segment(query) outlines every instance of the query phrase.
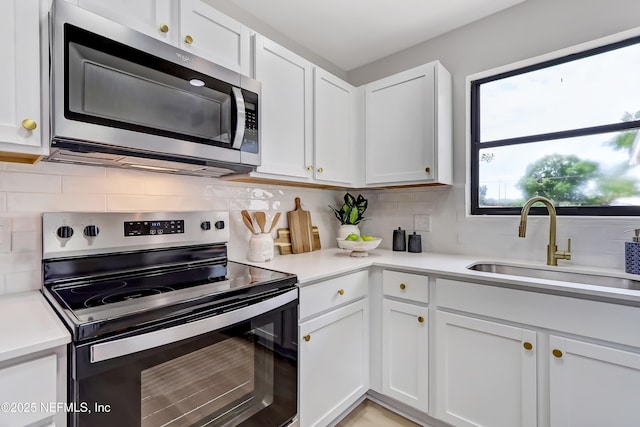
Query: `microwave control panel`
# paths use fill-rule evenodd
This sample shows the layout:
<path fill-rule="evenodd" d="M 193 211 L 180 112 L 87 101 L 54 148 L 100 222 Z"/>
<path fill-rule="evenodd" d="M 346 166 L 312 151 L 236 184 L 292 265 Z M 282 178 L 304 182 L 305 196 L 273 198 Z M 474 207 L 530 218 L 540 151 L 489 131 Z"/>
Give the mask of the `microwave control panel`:
<path fill-rule="evenodd" d="M 245 101 L 245 130 L 241 150 L 247 152 L 258 153 L 258 122 L 257 107 L 255 103 Z"/>

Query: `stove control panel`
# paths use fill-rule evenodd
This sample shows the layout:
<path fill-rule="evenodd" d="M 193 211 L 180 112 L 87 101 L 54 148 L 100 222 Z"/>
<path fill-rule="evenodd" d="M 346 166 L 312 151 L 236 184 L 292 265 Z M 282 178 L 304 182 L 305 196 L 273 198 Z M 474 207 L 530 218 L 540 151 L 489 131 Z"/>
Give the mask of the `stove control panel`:
<path fill-rule="evenodd" d="M 105 212 L 90 213 L 74 212 L 52 212 L 43 214 L 43 259 L 107 253 L 125 250 L 153 249 L 157 248 L 194 245 L 227 243 L 230 237 L 229 222 L 229 212 L 221 212 L 199 211 L 197 212 L 133 212 L 129 213 Z"/>

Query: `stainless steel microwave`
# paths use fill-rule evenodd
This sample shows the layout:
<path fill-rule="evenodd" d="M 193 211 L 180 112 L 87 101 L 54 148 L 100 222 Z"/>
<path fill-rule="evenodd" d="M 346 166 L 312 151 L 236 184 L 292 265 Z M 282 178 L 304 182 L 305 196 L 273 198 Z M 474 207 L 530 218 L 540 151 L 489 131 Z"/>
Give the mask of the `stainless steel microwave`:
<path fill-rule="evenodd" d="M 51 115 L 51 152 L 47 160 L 53 161 L 116 166 L 196 175 L 213 176 L 249 172 L 260 164 L 259 82 L 63 1 L 55 0 L 51 16 Z"/>

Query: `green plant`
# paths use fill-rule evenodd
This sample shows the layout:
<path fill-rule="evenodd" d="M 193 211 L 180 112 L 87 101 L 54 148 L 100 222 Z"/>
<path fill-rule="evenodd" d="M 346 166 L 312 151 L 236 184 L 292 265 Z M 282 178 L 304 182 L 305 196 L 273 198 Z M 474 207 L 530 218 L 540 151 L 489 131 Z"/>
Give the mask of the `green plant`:
<path fill-rule="evenodd" d="M 363 215 L 368 205 L 368 201 L 362 195 L 358 195 L 357 198 L 353 197 L 350 193 L 346 193 L 344 197 L 344 203 L 340 209 L 337 209 L 329 206 L 334 212 L 335 215 L 342 225 L 356 225 L 363 220 Z"/>

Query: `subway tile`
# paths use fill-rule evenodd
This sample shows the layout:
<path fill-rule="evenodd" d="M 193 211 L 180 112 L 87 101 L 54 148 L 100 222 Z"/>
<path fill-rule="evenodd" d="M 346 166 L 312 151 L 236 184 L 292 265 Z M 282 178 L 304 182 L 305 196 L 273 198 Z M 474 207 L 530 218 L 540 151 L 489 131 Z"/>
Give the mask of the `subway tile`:
<path fill-rule="evenodd" d="M 145 195 L 196 197 L 201 197 L 202 193 L 202 178 L 177 176 L 164 174 L 149 174 L 149 176 L 145 178 Z"/>
<path fill-rule="evenodd" d="M 379 200 L 381 201 L 410 202 L 414 200 L 412 192 L 403 192 L 392 190 L 394 191 L 388 190 L 383 190 L 379 195 Z"/>
<path fill-rule="evenodd" d="M 137 194 L 141 195 L 145 194 L 145 173 L 118 169 L 108 167 L 106 177 L 107 175 L 107 194 L 123 194 L 121 195 Z"/>
<path fill-rule="evenodd" d="M 40 270 L 37 271 L 29 271 L 9 273 L 5 273 L 5 287 L 6 293 L 13 293 L 37 290 L 42 288 L 41 280 L 42 282 Z"/>
<path fill-rule="evenodd" d="M 230 191 L 229 187 L 223 185 L 215 184 L 206 184 L 203 189 L 203 197 L 210 199 L 226 199 L 230 197 Z"/>
<path fill-rule="evenodd" d="M 5 212 L 6 210 L 6 193 L 2 192 L 0 192 L 0 212 Z"/>
<path fill-rule="evenodd" d="M 246 210 L 253 211 L 264 211 L 269 210 L 270 206 L 269 201 L 265 200 L 239 199 L 230 199 L 229 202 L 229 209 L 232 211 Z"/>
<path fill-rule="evenodd" d="M 2 295 L 6 293 L 5 280 L 5 276 L 4 274 L 0 274 L 0 295 Z"/>
<path fill-rule="evenodd" d="M 431 214 L 435 212 L 436 208 L 435 203 L 429 202 L 398 202 L 397 205 L 398 210 L 405 213 L 422 214 Z"/>
<path fill-rule="evenodd" d="M 16 232 L 35 231 L 39 233 L 41 231 L 41 227 L 42 223 L 41 215 L 38 211 L 38 213 L 22 214 L 17 216 L 12 214 L 12 222 L 11 231 Z"/>
<path fill-rule="evenodd" d="M 205 210 L 216 211 L 229 211 L 230 203 L 228 199 L 224 198 L 214 198 L 216 199 L 203 200 L 202 202 Z"/>
<path fill-rule="evenodd" d="M 7 212 L 36 212 L 59 211 L 104 211 L 106 206 L 105 203 L 105 196 L 89 194 L 84 195 L 72 194 L 54 194 L 32 193 L 7 193 Z"/>
<path fill-rule="evenodd" d="M 61 177 L 52 175 L 30 173 L 12 172 L 4 172 L 0 174 L 0 191 L 27 193 L 61 193 Z"/>
<path fill-rule="evenodd" d="M 206 201 L 201 199 L 176 196 L 154 196 L 132 195 L 107 195 L 107 206 L 109 211 L 168 211 L 207 210 Z"/>
<path fill-rule="evenodd" d="M 62 176 L 62 193 L 85 194 L 106 194 L 106 177 L 102 176 Z"/>
<path fill-rule="evenodd" d="M 31 231 L 18 232 L 14 231 L 11 236 L 11 250 L 13 253 L 22 252 L 32 252 L 41 253 L 42 247 L 41 239 L 42 241 L 41 232 Z"/>
<path fill-rule="evenodd" d="M 32 173 L 73 176 L 91 176 L 96 177 L 105 176 L 107 168 L 99 166 L 90 166 L 42 161 L 34 165 L 30 165 L 14 163 L 8 164 L 7 169 L 9 171 Z"/>

